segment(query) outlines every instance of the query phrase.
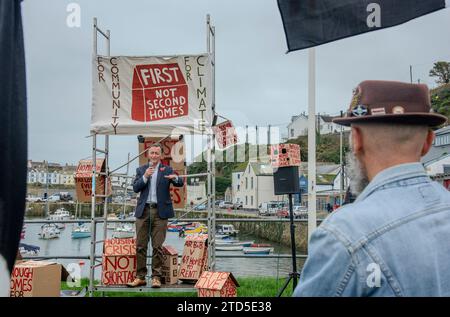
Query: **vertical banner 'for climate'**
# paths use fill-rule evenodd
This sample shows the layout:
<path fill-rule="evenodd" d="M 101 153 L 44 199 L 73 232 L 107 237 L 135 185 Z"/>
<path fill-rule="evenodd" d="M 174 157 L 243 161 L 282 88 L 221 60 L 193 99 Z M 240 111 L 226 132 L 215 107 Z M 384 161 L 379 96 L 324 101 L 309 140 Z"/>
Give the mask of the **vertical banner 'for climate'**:
<path fill-rule="evenodd" d="M 165 135 L 173 133 L 175 129 L 182 129 L 187 132 L 202 133 L 211 126 L 212 118 L 212 101 L 211 62 L 208 54 L 194 56 L 154 57 L 96 56 L 94 60 L 93 71 L 93 102 L 91 122 L 91 130 L 97 133 L 114 134 L 140 134 Z"/>

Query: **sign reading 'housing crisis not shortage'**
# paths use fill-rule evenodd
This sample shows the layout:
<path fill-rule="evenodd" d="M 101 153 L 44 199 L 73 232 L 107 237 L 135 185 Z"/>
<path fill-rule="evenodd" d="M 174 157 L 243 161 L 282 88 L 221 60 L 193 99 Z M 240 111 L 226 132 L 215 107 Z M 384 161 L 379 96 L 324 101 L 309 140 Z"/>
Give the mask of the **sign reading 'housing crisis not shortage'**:
<path fill-rule="evenodd" d="M 211 126 L 212 114 L 211 97 L 212 93 L 211 74 L 211 62 L 208 54 L 191 56 L 156 57 L 95 56 L 93 70 L 93 101 L 91 123 L 91 131 L 102 134 L 142 134 L 161 135 L 205 132 Z"/>

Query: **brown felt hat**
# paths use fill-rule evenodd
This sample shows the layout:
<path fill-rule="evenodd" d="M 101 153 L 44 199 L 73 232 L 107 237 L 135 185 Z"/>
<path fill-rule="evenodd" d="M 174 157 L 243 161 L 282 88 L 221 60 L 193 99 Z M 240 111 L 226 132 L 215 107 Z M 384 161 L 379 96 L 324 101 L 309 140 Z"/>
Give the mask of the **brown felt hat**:
<path fill-rule="evenodd" d="M 447 117 L 432 112 L 428 87 L 424 84 L 413 84 L 390 81 L 379 81 L 372 80 L 361 82 L 353 92 L 353 97 L 349 108 L 344 117 L 332 119 L 334 123 L 346 126 L 356 123 L 376 122 L 385 123 L 420 125 L 424 125 L 432 127 L 441 125 L 447 121 Z"/>

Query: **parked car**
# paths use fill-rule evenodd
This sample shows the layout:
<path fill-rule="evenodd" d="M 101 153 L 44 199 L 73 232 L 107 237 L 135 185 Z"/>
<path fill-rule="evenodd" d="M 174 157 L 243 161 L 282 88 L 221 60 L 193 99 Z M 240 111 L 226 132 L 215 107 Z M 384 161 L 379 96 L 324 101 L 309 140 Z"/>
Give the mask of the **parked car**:
<path fill-rule="evenodd" d="M 243 203 L 241 202 L 237 202 L 233 204 L 233 208 L 236 209 L 242 209 L 243 207 Z"/>
<path fill-rule="evenodd" d="M 225 208 L 223 209 L 229 208 L 233 208 L 233 203 L 231 202 L 224 201 L 219 204 L 219 208 Z"/>
<path fill-rule="evenodd" d="M 215 206 L 220 207 L 220 204 L 225 201 L 223 200 L 216 200 L 215 202 Z"/>
<path fill-rule="evenodd" d="M 41 197 L 33 196 L 29 195 L 31 196 L 26 197 L 26 201 L 29 202 L 41 202 L 43 201 Z"/>
<path fill-rule="evenodd" d="M 207 207 L 206 203 L 201 203 L 203 204 L 200 204 L 194 207 L 193 210 L 199 211 L 203 211 L 207 209 Z"/>
<path fill-rule="evenodd" d="M 278 210 L 282 209 L 286 209 L 287 204 L 285 203 L 287 202 L 277 201 L 271 201 L 267 202 L 264 202 L 260 204 L 258 209 L 259 213 L 259 215 L 263 215 L 270 216 L 277 215 Z"/>
<path fill-rule="evenodd" d="M 293 208 L 294 218 L 302 219 L 306 219 L 308 218 L 308 214 L 307 207 L 303 206 L 294 206 Z"/>

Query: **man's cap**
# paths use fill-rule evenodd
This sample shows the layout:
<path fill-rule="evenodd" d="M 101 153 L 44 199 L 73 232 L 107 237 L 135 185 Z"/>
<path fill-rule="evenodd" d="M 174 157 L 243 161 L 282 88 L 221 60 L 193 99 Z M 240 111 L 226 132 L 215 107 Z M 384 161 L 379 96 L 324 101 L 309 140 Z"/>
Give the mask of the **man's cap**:
<path fill-rule="evenodd" d="M 433 112 L 431 108 L 430 96 L 428 87 L 424 84 L 413 84 L 391 81 L 381 81 L 371 80 L 361 82 L 353 92 L 353 96 L 348 110 L 343 117 L 333 119 L 334 123 L 346 126 L 356 123 L 366 123 L 371 122 L 419 125 L 424 125 L 432 127 L 442 125 L 447 121 L 447 117 Z"/>

